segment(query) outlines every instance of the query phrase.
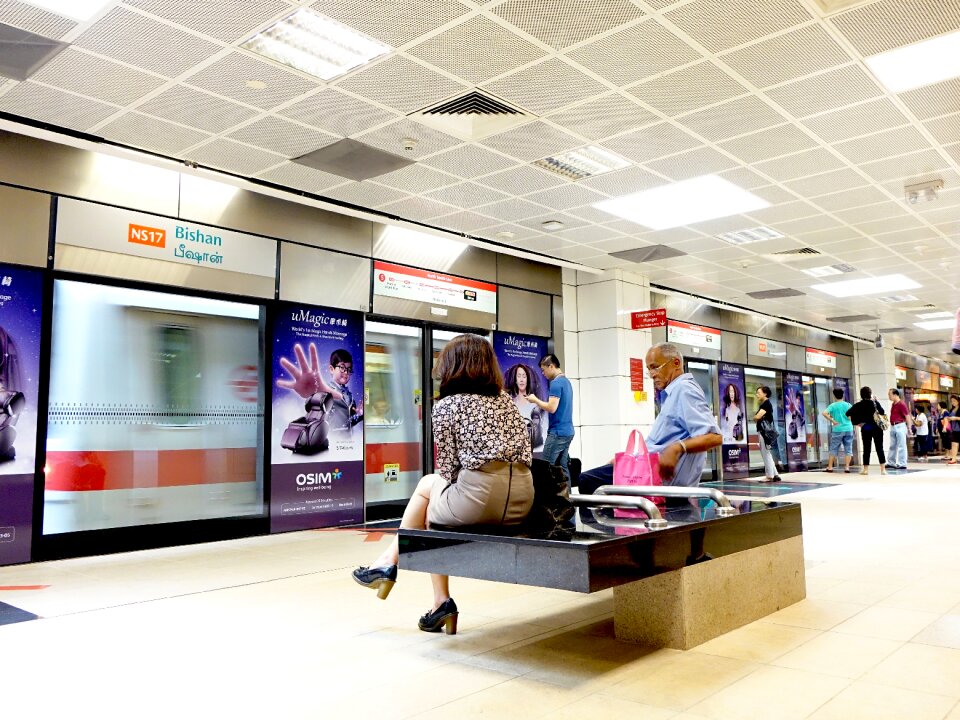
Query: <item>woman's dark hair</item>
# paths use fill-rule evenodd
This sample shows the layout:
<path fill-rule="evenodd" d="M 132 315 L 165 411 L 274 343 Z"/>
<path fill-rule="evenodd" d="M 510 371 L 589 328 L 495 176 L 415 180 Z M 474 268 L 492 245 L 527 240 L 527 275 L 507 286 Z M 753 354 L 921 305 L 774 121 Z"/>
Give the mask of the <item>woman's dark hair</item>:
<path fill-rule="evenodd" d="M 759 390 L 763 392 L 766 398 L 768 399 L 772 396 L 772 392 L 769 386 L 763 385 L 758 387 Z"/>
<path fill-rule="evenodd" d="M 496 397 L 503 389 L 502 375 L 491 345 L 487 340 L 477 335 L 464 334 L 455 337 L 443 348 L 437 361 L 433 374 L 440 385 L 439 393 L 441 398 L 457 394 L 476 394 Z"/>
<path fill-rule="evenodd" d="M 938 407 L 943 410 L 944 410 L 948 409 L 948 405 L 947 402 L 943 401 L 938 401 Z"/>
<path fill-rule="evenodd" d="M 844 394 L 845 394 L 843 390 L 838 388 L 833 389 L 833 394 L 836 400 L 841 400 L 844 398 Z"/>
<path fill-rule="evenodd" d="M 960 405 L 960 396 L 951 393 L 950 398 L 949 398 L 951 402 L 956 401 L 959 407 Z"/>
<path fill-rule="evenodd" d="M 860 396 L 862 400 L 869 400 L 872 395 L 872 391 L 870 387 L 865 386 L 860 389 Z"/>
<path fill-rule="evenodd" d="M 723 408 L 727 409 L 732 402 L 739 407 L 741 402 L 741 401 L 738 385 L 731 383 L 726 386 L 723 395 Z M 733 401 L 730 400 L 729 393 L 730 388 L 733 388 L 734 392 L 734 397 Z"/>
<path fill-rule="evenodd" d="M 527 379 L 527 394 L 533 393 L 539 397 L 541 392 L 539 372 L 535 371 L 527 365 L 522 363 L 518 363 L 509 368 L 505 374 L 504 386 L 508 393 L 514 398 L 519 394 L 519 390 L 517 382 L 517 372 L 522 369 L 526 373 Z"/>

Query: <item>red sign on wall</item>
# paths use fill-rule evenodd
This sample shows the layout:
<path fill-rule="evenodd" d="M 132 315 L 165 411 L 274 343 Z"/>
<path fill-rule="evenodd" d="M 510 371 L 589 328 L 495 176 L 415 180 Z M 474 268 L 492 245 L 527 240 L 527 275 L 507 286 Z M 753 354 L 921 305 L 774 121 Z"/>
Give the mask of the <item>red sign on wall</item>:
<path fill-rule="evenodd" d="M 631 329 L 645 329 L 657 327 L 664 327 L 667 323 L 667 318 L 666 309 L 652 309 L 654 310 L 636 311 L 631 313 Z"/>
<path fill-rule="evenodd" d="M 640 392 L 644 390 L 644 374 L 643 359 L 634 358 L 630 358 L 630 369 L 631 391 L 636 392 Z"/>

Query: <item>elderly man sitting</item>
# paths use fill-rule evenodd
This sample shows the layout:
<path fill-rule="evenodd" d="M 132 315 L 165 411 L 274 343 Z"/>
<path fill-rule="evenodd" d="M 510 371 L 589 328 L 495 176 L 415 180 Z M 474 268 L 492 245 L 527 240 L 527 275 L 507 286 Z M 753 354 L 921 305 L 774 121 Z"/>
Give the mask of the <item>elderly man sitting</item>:
<path fill-rule="evenodd" d="M 706 452 L 722 444 L 722 436 L 712 411 L 708 405 L 702 390 L 691 374 L 683 372 L 683 355 L 677 347 L 670 343 L 660 343 L 652 347 L 646 354 L 647 371 L 657 391 L 663 391 L 665 396 L 659 413 L 646 440 L 650 452 L 659 454 L 660 476 L 664 484 L 680 486 L 698 486 L 706 461 Z M 613 463 L 581 473 L 579 485 L 580 493 L 591 493 L 599 486 L 613 483 Z"/>

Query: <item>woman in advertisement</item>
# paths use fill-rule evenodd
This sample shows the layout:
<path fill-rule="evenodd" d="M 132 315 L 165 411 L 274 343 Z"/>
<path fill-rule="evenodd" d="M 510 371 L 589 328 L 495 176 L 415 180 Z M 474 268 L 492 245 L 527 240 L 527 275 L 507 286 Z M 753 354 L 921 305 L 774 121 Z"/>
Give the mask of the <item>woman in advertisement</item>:
<path fill-rule="evenodd" d="M 731 383 L 726 386 L 723 396 L 720 426 L 724 444 L 743 444 L 745 440 L 745 435 L 743 405 L 739 388 L 736 383 Z"/>
<path fill-rule="evenodd" d="M 539 378 L 539 374 L 523 363 L 517 363 L 508 369 L 504 376 L 505 388 L 521 414 L 527 422 L 533 452 L 542 451 L 545 435 L 544 428 L 547 418 L 545 414 L 538 406 L 526 399 L 528 393 L 543 398 L 543 392 Z"/>
<path fill-rule="evenodd" d="M 526 422 L 507 393 L 503 391 L 503 378 L 490 343 L 477 335 L 459 335 L 441 350 L 434 372 L 441 389 L 433 410 L 433 428 L 436 451 L 436 473 L 422 477 L 404 512 L 400 528 L 423 529 L 428 526 L 517 525 L 525 519 L 533 504 L 532 453 Z M 419 619 L 419 629 L 428 632 L 456 633 L 458 609 L 449 592 L 449 578 L 444 575 L 431 575 L 434 598 L 433 608 Z M 378 590 L 378 597 L 386 599 L 396 580 L 399 555 L 399 539 L 395 539 L 370 567 L 363 566 L 353 571 L 353 579 L 362 586 Z"/>

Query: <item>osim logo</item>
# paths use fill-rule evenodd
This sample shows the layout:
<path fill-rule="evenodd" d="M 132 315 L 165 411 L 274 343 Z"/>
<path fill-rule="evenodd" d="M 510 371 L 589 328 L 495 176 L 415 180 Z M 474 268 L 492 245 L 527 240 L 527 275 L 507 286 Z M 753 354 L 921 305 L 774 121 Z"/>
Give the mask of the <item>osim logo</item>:
<path fill-rule="evenodd" d="M 296 482 L 298 486 L 308 486 L 323 484 L 330 484 L 332 481 L 332 473 L 301 473 L 296 476 Z"/>

